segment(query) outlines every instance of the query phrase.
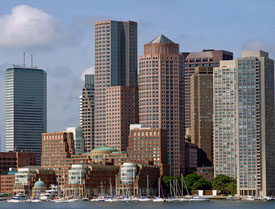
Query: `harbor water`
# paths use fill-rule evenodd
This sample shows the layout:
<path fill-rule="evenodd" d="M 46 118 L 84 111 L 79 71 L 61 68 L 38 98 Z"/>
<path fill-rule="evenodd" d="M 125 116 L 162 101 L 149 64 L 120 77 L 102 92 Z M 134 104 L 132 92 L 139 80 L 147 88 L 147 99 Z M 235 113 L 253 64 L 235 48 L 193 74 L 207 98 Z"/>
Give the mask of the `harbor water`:
<path fill-rule="evenodd" d="M 107 208 L 118 209 L 163 209 L 275 209 L 275 201 L 235 201 L 217 200 L 212 201 L 208 202 L 164 202 L 157 203 L 151 202 L 94 202 L 87 201 L 68 203 L 41 202 L 39 203 L 14 203 L 0 202 L 0 208 L 7 209 L 109 209 Z"/>

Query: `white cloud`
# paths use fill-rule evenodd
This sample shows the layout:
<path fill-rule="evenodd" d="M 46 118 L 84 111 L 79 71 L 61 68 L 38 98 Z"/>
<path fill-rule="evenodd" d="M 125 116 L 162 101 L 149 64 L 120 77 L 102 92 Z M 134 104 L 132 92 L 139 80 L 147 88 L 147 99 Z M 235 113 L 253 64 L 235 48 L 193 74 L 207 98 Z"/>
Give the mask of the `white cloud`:
<path fill-rule="evenodd" d="M 93 68 L 95 67 L 90 67 L 86 68 L 82 73 L 81 78 L 84 82 L 85 78 L 85 74 L 94 74 L 95 69 Z"/>
<path fill-rule="evenodd" d="M 11 13 L 0 17 L 0 26 L 1 30 L 0 37 L 0 47 L 5 48 L 50 48 L 57 45 L 62 44 L 70 45 L 75 44 L 79 37 L 69 26 L 63 23 L 56 18 L 49 14 L 39 9 L 31 7 L 27 5 L 20 5 L 12 8 Z"/>

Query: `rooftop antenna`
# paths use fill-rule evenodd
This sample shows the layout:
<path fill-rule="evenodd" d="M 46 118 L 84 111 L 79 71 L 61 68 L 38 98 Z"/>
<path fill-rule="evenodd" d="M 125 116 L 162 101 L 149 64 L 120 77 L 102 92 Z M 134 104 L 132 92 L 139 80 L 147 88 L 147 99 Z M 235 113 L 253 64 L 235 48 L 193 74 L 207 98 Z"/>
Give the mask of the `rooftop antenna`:
<path fill-rule="evenodd" d="M 25 67 L 25 51 L 23 54 L 23 67 Z"/>
<path fill-rule="evenodd" d="M 33 68 L 33 55 L 31 53 L 31 68 Z"/>

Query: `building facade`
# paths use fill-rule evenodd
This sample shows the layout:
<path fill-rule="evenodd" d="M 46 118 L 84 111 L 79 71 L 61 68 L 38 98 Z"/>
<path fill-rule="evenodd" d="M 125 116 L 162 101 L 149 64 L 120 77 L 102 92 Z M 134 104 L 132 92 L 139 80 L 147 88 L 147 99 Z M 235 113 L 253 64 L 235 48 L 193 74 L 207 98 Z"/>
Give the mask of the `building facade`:
<path fill-rule="evenodd" d="M 205 67 L 211 66 L 209 67 L 219 66 L 219 61 L 224 60 L 232 60 L 233 58 L 233 52 L 227 52 L 229 51 L 208 49 L 209 50 L 204 50 L 201 52 L 184 52 L 182 53 L 184 57 L 185 61 L 184 68 L 184 109 L 185 116 L 184 117 L 185 125 L 185 129 L 187 129 L 191 127 L 191 107 L 190 103 L 191 93 L 191 77 L 194 73 L 196 67 L 207 66 Z"/>
<path fill-rule="evenodd" d="M 239 196 L 247 195 L 262 196 L 272 195 L 275 185 L 274 177 L 275 173 L 275 163 L 273 158 L 275 150 L 274 127 L 274 61 L 268 57 L 268 53 L 261 51 L 242 51 L 242 57 L 232 61 L 225 61 L 221 63 L 219 68 L 214 68 L 214 114 L 215 118 L 214 123 L 214 143 L 215 165 L 214 169 L 215 175 L 228 173 L 233 177 L 237 178 L 237 192 Z M 232 169 L 231 173 L 227 172 Z"/>
<path fill-rule="evenodd" d="M 28 166 L 32 166 L 36 165 L 36 153 L 17 152 L 0 152 L 0 173 L 7 172 L 12 168 L 16 169 L 16 170 L 21 167 Z"/>
<path fill-rule="evenodd" d="M 68 127 L 66 130 L 66 132 L 70 132 L 73 133 L 74 145 L 75 154 L 81 154 L 85 152 L 85 145 L 82 129 L 79 125 L 78 127 Z"/>
<path fill-rule="evenodd" d="M 41 69 L 20 67 L 15 67 L 6 69 L 6 151 L 15 151 L 36 152 L 36 164 L 40 164 L 41 158 L 41 134 L 47 131 L 47 75 L 45 71 Z"/>
<path fill-rule="evenodd" d="M 111 87 L 107 87 L 106 90 L 105 101 L 106 99 L 106 143 L 105 141 L 106 146 L 115 148 L 120 151 L 126 151 L 128 144 L 128 138 L 129 134 L 130 124 L 134 124 L 138 123 L 138 92 L 137 87 L 121 86 L 115 86 Z"/>
<path fill-rule="evenodd" d="M 170 171 L 169 167 L 167 151 L 167 139 L 166 130 L 159 128 L 155 128 L 153 129 L 144 127 L 142 124 L 134 124 L 130 126 L 130 130 L 128 146 L 127 150 L 128 156 L 128 161 L 133 162 L 147 164 L 150 162 L 155 165 L 158 165 L 160 168 L 161 176 L 166 175 L 164 176 L 170 175 Z"/>
<path fill-rule="evenodd" d="M 171 171 L 171 175 L 179 175 L 185 172 L 184 157 L 184 122 L 183 113 L 184 109 L 183 102 L 183 84 L 182 80 L 183 76 L 183 57 L 179 52 L 179 45 L 173 42 L 163 35 L 160 35 L 152 41 L 144 46 L 144 55 L 139 57 L 139 122 L 147 127 L 154 128 L 162 128 L 167 130 L 167 144 L 168 158 Z"/>
<path fill-rule="evenodd" d="M 190 130 L 191 142 L 198 146 L 198 167 L 207 166 L 212 166 L 213 160 L 213 139 L 212 128 L 213 124 L 212 120 L 213 110 L 213 67 L 196 67 L 194 73 L 191 77 L 191 93 L 190 102 L 191 106 L 190 110 L 191 114 L 191 125 Z"/>
<path fill-rule="evenodd" d="M 137 87 L 137 23 L 130 21 L 126 22 L 116 21 L 99 21 L 95 23 L 95 147 L 100 147 L 105 145 L 106 141 L 106 111 L 105 107 L 106 103 L 106 88 L 113 86 L 126 86 Z"/>
<path fill-rule="evenodd" d="M 94 75 L 92 74 L 86 74 L 85 77 L 85 85 L 83 89 L 82 90 L 82 94 L 80 97 L 80 125 L 82 129 L 85 145 L 85 149 L 87 152 L 91 151 L 94 147 L 94 137 L 95 133 L 94 124 L 94 109 L 95 111 L 94 102 Z"/>

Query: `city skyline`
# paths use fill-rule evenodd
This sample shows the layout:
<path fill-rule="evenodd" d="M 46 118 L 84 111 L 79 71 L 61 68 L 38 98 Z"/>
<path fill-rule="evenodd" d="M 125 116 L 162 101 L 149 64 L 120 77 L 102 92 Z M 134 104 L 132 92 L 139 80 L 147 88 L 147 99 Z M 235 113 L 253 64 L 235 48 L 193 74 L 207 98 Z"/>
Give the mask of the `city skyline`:
<path fill-rule="evenodd" d="M 273 16 L 272 12 L 267 12 L 275 4 L 271 1 L 266 1 L 262 3 L 253 0 L 254 5 L 247 11 L 243 11 L 247 3 L 246 1 L 238 3 L 238 8 L 234 7 L 233 14 L 227 16 L 230 21 L 220 24 L 222 20 L 216 20 L 211 12 L 215 13 L 215 15 L 222 15 L 221 8 L 214 0 L 212 3 L 214 7 L 208 7 L 207 11 L 203 11 L 207 3 L 173 1 L 175 4 L 169 4 L 164 1 L 152 1 L 147 3 L 152 13 L 149 14 L 148 9 L 142 12 L 138 1 L 129 2 L 123 1 L 114 5 L 109 1 L 105 1 L 101 3 L 83 1 L 74 7 L 76 3 L 70 2 L 64 5 L 58 7 L 61 1 L 57 3 L 52 2 L 51 9 L 48 5 L 38 1 L 6 1 L 3 5 L 0 15 L 0 23 L 3 27 L 5 22 L 15 21 L 19 14 L 29 14 L 28 18 L 33 18 L 42 11 L 44 15 L 42 21 L 48 21 L 49 17 L 53 17 L 57 25 L 67 31 L 69 25 L 77 25 L 79 31 L 84 36 L 81 38 L 75 37 L 75 33 L 72 32 L 71 36 L 67 38 L 60 44 L 56 42 L 61 39 L 55 39 L 50 43 L 20 46 L 16 47 L 11 41 L 3 44 L 6 32 L 0 36 L 1 73 L 0 77 L 1 81 L 0 92 L 3 97 L 4 93 L 4 70 L 14 64 L 19 64 L 23 63 L 23 51 L 27 51 L 27 57 L 32 51 L 34 54 L 34 64 L 48 72 L 49 81 L 48 86 L 48 104 L 49 108 L 48 115 L 48 123 L 49 131 L 65 130 L 66 127 L 79 125 L 79 105 L 78 96 L 80 95 L 83 84 L 81 77 L 86 68 L 93 66 L 93 48 L 94 44 L 93 39 L 93 21 L 98 20 L 110 19 L 119 20 L 131 20 L 139 22 L 138 47 L 138 55 L 142 54 L 143 45 L 159 34 L 162 33 L 181 45 L 180 51 L 200 51 L 206 48 L 222 49 L 234 52 L 235 57 L 239 57 L 241 50 L 247 48 L 258 49 L 262 49 L 269 52 L 272 59 L 274 56 L 274 52 L 272 40 L 272 35 L 275 31 L 270 21 Z M 2 141 L 1 145 L 3 150 L 5 145 L 4 100 L 1 104 L 1 137 Z M 166 11 L 171 14 L 171 17 L 159 17 L 159 11 Z M 228 29 L 232 31 L 238 31 L 242 25 L 241 32 L 236 34 L 228 33 Z M 109 10 L 114 8 L 114 11 L 125 11 L 115 15 Z M 247 17 L 251 18 L 251 22 L 250 26 L 246 26 Z M 257 17 L 253 17 L 248 15 L 257 11 L 258 13 Z M 79 45 L 72 37 L 82 40 Z M 207 24 L 201 22 L 202 19 L 211 25 L 208 30 Z M 185 11 L 192 7 L 191 12 L 182 12 L 180 8 Z M 189 15 L 191 21 L 186 23 L 185 19 Z M 104 2 L 111 5 L 107 8 L 103 6 Z M 234 3 L 228 5 L 228 9 L 232 8 Z M 124 3 L 124 8 L 118 8 L 122 3 Z M 223 35 L 222 40 L 216 37 Z M 257 8 L 265 8 L 263 12 Z M 87 73 L 92 73 L 92 70 L 88 70 Z M 155 5 L 154 9 L 149 5 Z M 34 11 L 34 7 L 40 11 Z M 257 30 L 251 29 L 257 26 Z M 25 4 L 24 8 L 19 5 Z M 172 14 L 171 10 L 177 11 Z M 137 8 L 136 11 L 130 8 Z M 172 8 L 167 8 L 168 4 Z M 151 17 L 153 13 L 156 17 Z M 66 53 L 63 53 L 65 48 Z"/>

